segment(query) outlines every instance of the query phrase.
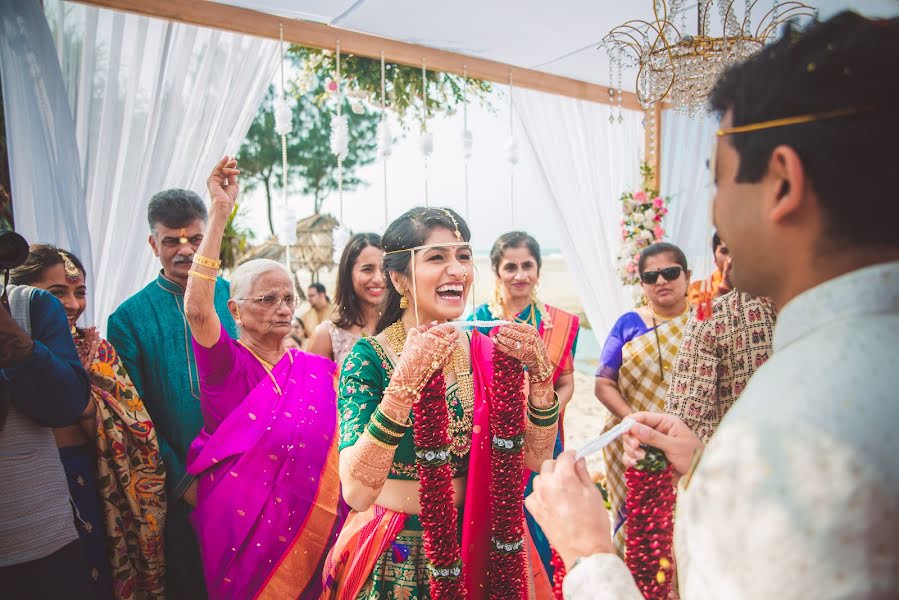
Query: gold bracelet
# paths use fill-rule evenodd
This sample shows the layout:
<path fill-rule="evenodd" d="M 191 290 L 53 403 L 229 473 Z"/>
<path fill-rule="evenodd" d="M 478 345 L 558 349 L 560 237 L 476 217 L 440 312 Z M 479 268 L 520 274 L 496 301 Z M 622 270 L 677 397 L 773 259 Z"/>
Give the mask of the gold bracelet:
<path fill-rule="evenodd" d="M 188 275 L 200 278 L 214 283 L 216 282 L 216 278 L 212 276 L 207 275 L 192 269 L 188 271 Z"/>
<path fill-rule="evenodd" d="M 366 431 L 367 432 L 363 432 L 363 436 L 365 437 L 367 442 L 384 449 L 392 451 L 397 451 L 398 443 L 392 445 L 381 441 L 376 438 Z"/>
<path fill-rule="evenodd" d="M 389 430 L 379 423 L 373 419 L 369 421 L 367 426 L 370 426 L 375 428 L 390 438 L 396 441 L 397 445 L 404 436 L 404 434 L 399 435 Z"/>
<path fill-rule="evenodd" d="M 193 262 L 199 265 L 213 269 L 218 270 L 221 266 L 221 260 L 217 259 L 213 259 L 196 253 L 193 257 Z"/>

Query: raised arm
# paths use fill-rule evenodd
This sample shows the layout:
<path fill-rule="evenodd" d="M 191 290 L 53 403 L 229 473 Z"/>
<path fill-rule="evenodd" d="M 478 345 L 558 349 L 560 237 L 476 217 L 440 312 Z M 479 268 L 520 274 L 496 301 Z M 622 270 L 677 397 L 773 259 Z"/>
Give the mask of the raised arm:
<path fill-rule="evenodd" d="M 212 202 L 209 218 L 203 239 L 196 253 L 186 288 L 185 297 L 185 312 L 194 340 L 203 347 L 210 348 L 218 341 L 221 329 L 221 324 L 214 305 L 216 276 L 220 263 L 219 258 L 222 238 L 228 220 L 233 209 L 239 191 L 237 161 L 226 156 L 217 163 L 207 181 L 207 186 Z"/>

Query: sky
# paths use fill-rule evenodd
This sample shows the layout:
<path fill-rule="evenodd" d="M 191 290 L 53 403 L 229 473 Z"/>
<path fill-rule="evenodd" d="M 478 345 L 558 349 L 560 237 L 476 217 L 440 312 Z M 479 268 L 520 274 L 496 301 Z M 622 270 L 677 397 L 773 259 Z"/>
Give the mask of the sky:
<path fill-rule="evenodd" d="M 468 107 L 468 127 L 473 135 L 472 155 L 468 162 L 469 211 L 466 219 L 472 231 L 472 242 L 476 252 L 486 252 L 500 234 L 514 228 L 524 228 L 537 238 L 546 253 L 559 249 L 559 234 L 548 214 L 548 199 L 527 183 L 533 173 L 523 171 L 534 167 L 525 163 L 525 143 L 519 124 L 515 124 L 521 160 L 515 168 L 507 161 L 505 148 L 510 138 L 509 99 L 507 87 L 497 85 L 488 100 L 490 107 L 474 102 Z M 417 123 L 404 130 L 394 120 L 391 130 L 396 139 L 387 162 L 388 213 L 391 220 L 413 206 L 425 204 L 425 187 L 431 206 L 449 206 L 466 216 L 465 183 L 465 161 L 462 148 L 463 112 L 460 106 L 455 114 L 435 117 L 428 124 L 434 138 L 434 150 L 428 160 L 426 177 L 425 163 L 420 150 L 420 138 Z M 343 194 L 343 213 L 346 226 L 355 232 L 370 231 L 382 233 L 385 227 L 384 174 L 383 158 L 358 170 L 359 178 L 368 183 Z M 243 222 L 256 233 L 256 241 L 260 242 L 269 236 L 264 195 L 260 188 L 246 192 L 241 207 L 247 212 Z M 297 193 L 287 198 L 299 216 L 312 214 L 312 200 Z M 340 203 L 336 191 L 325 201 L 322 210 L 339 218 Z M 282 203 L 279 194 L 275 204 L 276 232 Z M 514 205 L 510 192 L 514 188 Z"/>

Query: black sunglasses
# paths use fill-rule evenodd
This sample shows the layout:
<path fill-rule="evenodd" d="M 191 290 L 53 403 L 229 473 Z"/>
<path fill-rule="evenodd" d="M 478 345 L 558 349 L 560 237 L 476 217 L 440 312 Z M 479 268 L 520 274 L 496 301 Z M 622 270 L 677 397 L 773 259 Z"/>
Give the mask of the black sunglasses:
<path fill-rule="evenodd" d="M 640 278 L 643 283 L 651 285 L 657 283 L 660 274 L 668 283 L 678 278 L 683 270 L 682 266 L 674 266 L 655 271 L 646 271 L 640 274 Z"/>

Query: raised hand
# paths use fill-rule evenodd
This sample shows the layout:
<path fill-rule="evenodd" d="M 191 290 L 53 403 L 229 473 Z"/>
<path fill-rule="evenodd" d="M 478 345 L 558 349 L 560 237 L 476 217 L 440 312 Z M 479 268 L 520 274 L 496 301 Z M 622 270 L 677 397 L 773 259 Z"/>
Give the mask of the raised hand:
<path fill-rule="evenodd" d="M 78 352 L 80 360 L 85 370 L 90 372 L 92 362 L 96 356 L 100 343 L 100 337 L 95 327 L 89 327 L 84 330 L 83 337 L 76 339 L 76 348 Z"/>
<path fill-rule="evenodd" d="M 391 378 L 391 387 L 398 386 L 405 386 L 419 392 L 435 372 L 447 365 L 458 340 L 458 331 L 454 326 L 446 324 L 425 328 L 416 328 L 409 331 L 398 363 Z"/>
<path fill-rule="evenodd" d="M 519 323 L 513 323 L 500 327 L 494 339 L 497 348 L 506 354 L 517 359 L 527 367 L 531 381 L 538 382 L 546 381 L 552 374 L 551 364 L 547 356 L 544 343 L 538 331 L 530 325 Z"/>
<path fill-rule="evenodd" d="M 234 206 L 239 192 L 238 176 L 240 171 L 237 167 L 237 163 L 236 159 L 225 156 L 216 164 L 207 180 L 207 186 L 213 205 L 219 205 L 226 209 L 230 213 Z"/>

